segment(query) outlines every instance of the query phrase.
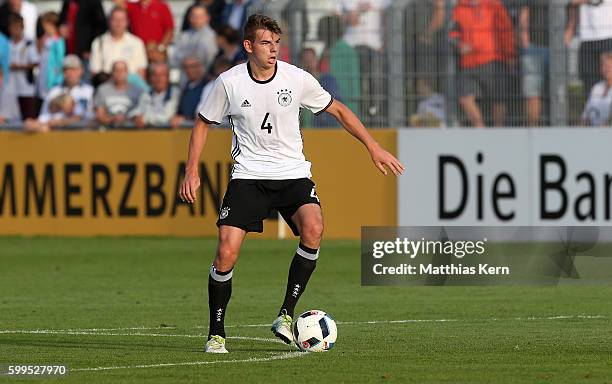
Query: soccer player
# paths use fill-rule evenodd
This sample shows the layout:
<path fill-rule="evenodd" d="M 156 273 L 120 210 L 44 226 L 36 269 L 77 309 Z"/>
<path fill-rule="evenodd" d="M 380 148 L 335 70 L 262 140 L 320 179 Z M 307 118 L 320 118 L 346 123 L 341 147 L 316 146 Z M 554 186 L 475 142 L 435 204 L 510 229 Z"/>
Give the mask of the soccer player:
<path fill-rule="evenodd" d="M 305 160 L 299 122 L 299 108 L 306 108 L 318 115 L 325 111 L 334 116 L 345 129 L 364 144 L 377 168 L 385 175 L 390 171 L 399 176 L 404 169 L 401 163 L 374 140 L 351 110 L 330 96 L 310 74 L 299 68 L 278 60 L 281 30 L 276 21 L 266 16 L 256 14 L 249 17 L 244 28 L 244 47 L 248 55 L 248 62 L 233 67 L 219 76 L 207 97 L 191 134 L 186 172 L 179 194 L 184 201 L 194 203 L 200 183 L 198 165 L 209 127 L 228 116 L 233 134 L 231 156 L 235 162 L 217 223 L 219 230 L 218 249 L 210 271 L 208 286 L 210 321 L 209 335 L 205 350 L 210 353 L 226 353 L 224 322 L 225 314 L 232 290 L 232 273 L 243 241 L 247 232 L 263 232 L 263 221 L 272 209 L 278 210 L 300 241 L 290 266 L 285 296 L 277 317 L 272 326 L 272 332 L 287 344 L 293 341 L 291 326 L 295 307 L 316 265 L 323 229 L 322 211 L 310 170 L 311 163 Z"/>

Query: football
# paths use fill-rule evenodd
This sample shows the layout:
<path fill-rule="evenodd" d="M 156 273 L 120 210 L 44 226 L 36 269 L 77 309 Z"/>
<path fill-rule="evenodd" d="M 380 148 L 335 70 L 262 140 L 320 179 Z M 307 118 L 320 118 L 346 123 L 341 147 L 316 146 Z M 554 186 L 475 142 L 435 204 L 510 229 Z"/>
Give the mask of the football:
<path fill-rule="evenodd" d="M 329 350 L 334 346 L 337 336 L 337 327 L 335 322 L 330 315 L 320 310 L 311 310 L 301 314 L 294 323 L 293 327 L 294 339 L 299 349 L 310 352 L 320 352 Z"/>

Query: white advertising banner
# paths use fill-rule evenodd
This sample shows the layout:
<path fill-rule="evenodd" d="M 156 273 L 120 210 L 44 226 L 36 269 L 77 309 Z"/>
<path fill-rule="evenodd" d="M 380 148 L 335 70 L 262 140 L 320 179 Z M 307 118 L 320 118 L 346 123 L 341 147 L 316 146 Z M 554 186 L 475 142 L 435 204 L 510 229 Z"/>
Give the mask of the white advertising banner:
<path fill-rule="evenodd" d="M 543 129 L 474 129 L 438 130 L 410 129 L 398 130 L 398 153 L 407 170 L 398 182 L 398 224 L 402 226 L 415 225 L 521 225 L 612 225 L 612 129 L 580 128 L 565 128 Z"/>

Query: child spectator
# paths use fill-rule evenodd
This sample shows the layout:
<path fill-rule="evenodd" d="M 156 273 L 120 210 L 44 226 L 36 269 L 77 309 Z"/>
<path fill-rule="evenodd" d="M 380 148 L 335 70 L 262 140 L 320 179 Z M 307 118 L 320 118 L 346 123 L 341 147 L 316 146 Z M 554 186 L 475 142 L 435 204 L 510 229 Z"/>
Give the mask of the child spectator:
<path fill-rule="evenodd" d="M 582 117 L 582 124 L 592 126 L 608 126 L 612 124 L 612 52 L 606 52 L 601 55 L 600 65 L 601 67 L 601 73 L 604 79 L 593 86 L 583 112 Z"/>
<path fill-rule="evenodd" d="M 64 92 L 54 97 L 49 103 L 50 119 L 44 122 L 39 120 L 31 119 L 25 120 L 24 129 L 27 132 L 48 132 L 53 129 L 67 127 L 81 121 L 81 117 L 75 114 L 75 110 L 76 104 L 70 93 Z"/>
<path fill-rule="evenodd" d="M 8 83 L 10 90 L 11 97 L 17 98 L 22 119 L 35 118 L 38 112 L 37 103 L 35 96 L 35 82 L 33 70 L 38 64 L 39 58 L 34 42 L 24 37 L 24 25 L 23 18 L 17 14 L 12 14 L 9 18 L 9 32 L 11 41 L 10 46 L 10 69 Z"/>
<path fill-rule="evenodd" d="M 59 17 L 57 13 L 53 12 L 47 12 L 41 16 L 41 24 L 45 33 L 41 38 L 42 45 L 40 56 L 39 72 L 37 78 L 37 94 L 40 99 L 44 99 L 49 89 L 62 83 L 63 79 L 62 69 L 62 65 L 65 54 L 65 43 L 63 38 L 59 34 Z"/>

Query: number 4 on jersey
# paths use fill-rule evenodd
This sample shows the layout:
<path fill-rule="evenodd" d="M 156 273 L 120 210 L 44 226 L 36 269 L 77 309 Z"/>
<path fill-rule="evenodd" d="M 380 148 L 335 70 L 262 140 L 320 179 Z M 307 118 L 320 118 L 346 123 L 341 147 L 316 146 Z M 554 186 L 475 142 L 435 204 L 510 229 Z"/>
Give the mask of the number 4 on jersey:
<path fill-rule="evenodd" d="M 268 118 L 270 114 L 271 113 L 266 113 L 266 114 L 262 123 L 261 128 L 263 130 L 267 130 L 270 135 L 273 128 L 270 122 L 267 122 Z M 267 126 L 266 124 L 267 123 Z"/>

